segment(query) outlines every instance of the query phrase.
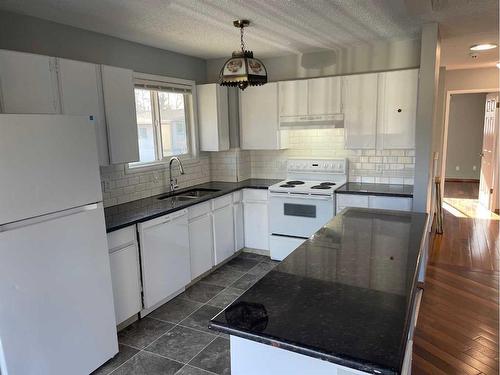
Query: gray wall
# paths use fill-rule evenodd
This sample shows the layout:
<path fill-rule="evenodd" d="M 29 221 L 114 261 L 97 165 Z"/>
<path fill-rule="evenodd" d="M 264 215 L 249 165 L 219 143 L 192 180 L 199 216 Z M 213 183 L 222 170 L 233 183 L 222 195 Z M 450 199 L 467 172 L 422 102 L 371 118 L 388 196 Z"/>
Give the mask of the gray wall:
<path fill-rule="evenodd" d="M 445 178 L 475 179 L 479 179 L 481 159 L 479 155 L 482 149 L 483 129 L 486 93 L 477 93 L 475 94 L 457 94 L 451 96 L 449 113 L 448 140 Z M 456 172 L 456 165 L 461 169 Z M 475 165 L 476 171 L 472 170 Z"/>
<path fill-rule="evenodd" d="M 9 12 L 0 11 L 0 49 L 8 49 L 66 58 L 127 68 L 140 72 L 194 80 L 199 83 L 204 83 L 206 79 L 206 61 L 201 59 L 127 41 L 117 38 L 32 17 Z"/>

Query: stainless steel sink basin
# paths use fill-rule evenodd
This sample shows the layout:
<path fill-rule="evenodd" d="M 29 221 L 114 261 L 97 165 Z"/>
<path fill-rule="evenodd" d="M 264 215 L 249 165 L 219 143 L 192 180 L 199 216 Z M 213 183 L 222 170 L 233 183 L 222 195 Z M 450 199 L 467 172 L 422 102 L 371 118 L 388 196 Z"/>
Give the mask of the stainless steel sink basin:
<path fill-rule="evenodd" d="M 209 189 L 200 188 L 196 189 L 193 189 L 182 192 L 180 192 L 176 194 L 169 194 L 162 196 L 157 199 L 162 200 L 169 198 L 173 199 L 172 200 L 181 202 L 182 201 L 187 201 L 199 198 L 219 191 L 218 189 Z"/>

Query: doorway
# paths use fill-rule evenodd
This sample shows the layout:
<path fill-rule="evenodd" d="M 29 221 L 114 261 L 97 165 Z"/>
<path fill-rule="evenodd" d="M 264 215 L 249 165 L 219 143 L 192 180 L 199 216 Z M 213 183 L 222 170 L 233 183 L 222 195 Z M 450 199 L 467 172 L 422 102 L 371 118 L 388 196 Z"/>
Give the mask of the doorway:
<path fill-rule="evenodd" d="M 448 126 L 445 165 L 445 178 L 443 200 L 443 208 L 457 216 L 488 218 L 499 218 L 492 211 L 498 208 L 495 204 L 498 174 L 498 150 L 496 146 L 498 134 L 498 93 L 450 93 L 448 104 Z"/>

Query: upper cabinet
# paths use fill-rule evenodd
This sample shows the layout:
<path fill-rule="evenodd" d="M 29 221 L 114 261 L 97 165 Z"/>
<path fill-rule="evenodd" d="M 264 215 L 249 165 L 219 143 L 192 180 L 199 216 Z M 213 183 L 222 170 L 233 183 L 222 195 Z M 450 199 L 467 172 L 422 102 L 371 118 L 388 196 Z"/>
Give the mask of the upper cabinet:
<path fill-rule="evenodd" d="M 279 88 L 279 116 L 306 116 L 308 113 L 308 87 L 307 80 L 299 80 L 295 81 L 287 81 L 279 82 L 278 86 Z"/>
<path fill-rule="evenodd" d="M 108 136 L 109 156 L 111 164 L 139 161 L 139 156 L 138 139 L 133 78 L 133 71 L 128 69 L 101 65 L 102 84 L 104 101 L 105 113 Z"/>
<path fill-rule="evenodd" d="M 279 150 L 287 147 L 288 138 L 287 132 L 279 129 L 278 106 L 278 83 L 267 83 L 266 85 L 253 87 L 249 87 L 240 93 L 240 147 L 245 150 Z"/>
<path fill-rule="evenodd" d="M 228 99 L 228 94 L 227 87 L 220 86 L 219 84 L 206 84 L 197 86 L 197 96 L 200 151 L 224 151 L 230 149 L 229 134 Z"/>
<path fill-rule="evenodd" d="M 325 78 L 320 78 L 310 79 L 307 81 L 308 85 L 308 115 L 324 115 L 341 113 L 341 107 L 342 103 L 341 96 L 341 77 L 327 77 Z"/>
<path fill-rule="evenodd" d="M 63 114 L 86 115 L 92 116 L 94 120 L 96 132 L 97 144 L 100 165 L 109 165 L 108 144 L 107 133 L 105 120 L 100 73 L 100 66 L 89 63 L 64 59 L 57 59 L 58 74 L 61 104 L 61 111 Z"/>
<path fill-rule="evenodd" d="M 385 149 L 414 148 L 416 114 L 418 83 L 418 69 L 380 73 L 379 84 L 379 131 L 380 147 Z"/>
<path fill-rule="evenodd" d="M 57 75 L 55 65 L 55 58 L 46 56 L 4 50 L 0 50 L 0 108 L 3 113 L 42 114 L 54 114 L 59 113 L 59 101 L 57 83 Z"/>
<path fill-rule="evenodd" d="M 345 135 L 345 147 L 349 149 L 372 149 L 376 147 L 377 113 L 378 74 L 365 74 L 345 76 L 342 83 L 343 93 L 343 104 Z"/>

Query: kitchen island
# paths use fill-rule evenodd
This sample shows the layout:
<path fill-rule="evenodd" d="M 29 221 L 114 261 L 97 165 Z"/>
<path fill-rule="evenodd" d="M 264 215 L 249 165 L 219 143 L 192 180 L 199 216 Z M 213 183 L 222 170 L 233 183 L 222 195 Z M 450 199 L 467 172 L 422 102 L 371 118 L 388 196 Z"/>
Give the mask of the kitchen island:
<path fill-rule="evenodd" d="M 223 311 L 211 320 L 210 328 L 231 335 L 231 369 L 233 375 L 310 374 L 408 374 L 411 361 L 411 341 L 418 311 L 419 292 L 416 286 L 427 214 L 418 213 L 358 208 L 347 208 L 294 251 L 281 263 Z"/>

